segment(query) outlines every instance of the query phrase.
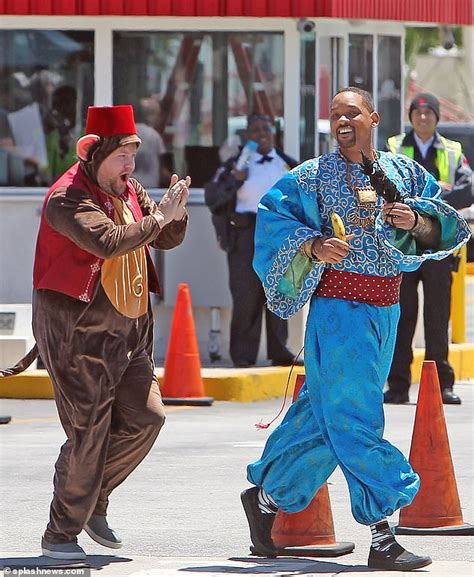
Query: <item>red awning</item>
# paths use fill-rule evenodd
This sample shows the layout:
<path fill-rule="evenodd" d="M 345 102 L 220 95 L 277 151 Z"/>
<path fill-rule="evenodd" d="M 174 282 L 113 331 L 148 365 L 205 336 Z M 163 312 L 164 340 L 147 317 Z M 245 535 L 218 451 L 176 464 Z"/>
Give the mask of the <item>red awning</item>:
<path fill-rule="evenodd" d="M 350 19 L 368 19 L 442 23 L 464 25 L 473 25 L 473 0 L 0 0 L 0 14 L 9 15 L 94 15 L 205 16 L 288 17 L 328 17 Z"/>

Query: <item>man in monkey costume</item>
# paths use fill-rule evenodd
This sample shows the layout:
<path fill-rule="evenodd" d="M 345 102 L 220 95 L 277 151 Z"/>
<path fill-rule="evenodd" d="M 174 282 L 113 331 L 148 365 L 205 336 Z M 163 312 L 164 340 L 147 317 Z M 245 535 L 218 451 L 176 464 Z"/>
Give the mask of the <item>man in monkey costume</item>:
<path fill-rule="evenodd" d="M 67 437 L 57 460 L 50 519 L 42 540 L 42 554 L 58 559 L 79 560 L 87 556 L 77 542 L 77 536 L 83 529 L 97 542 L 110 548 L 121 548 L 121 538 L 109 527 L 106 515 L 110 493 L 136 468 L 150 450 L 165 420 L 164 411 L 152 357 L 153 321 L 149 292 L 159 292 L 158 278 L 148 248 L 171 249 L 183 241 L 188 219 L 185 206 L 188 198 L 190 179 L 180 180 L 173 174 L 169 189 L 157 205 L 138 182 L 131 177 L 140 140 L 137 136 L 132 106 L 89 107 L 85 135 L 77 143 L 78 162 L 59 178 L 47 192 L 42 211 L 34 264 L 33 329 L 38 351 L 51 378 L 60 419 Z M 19 373 L 34 357 L 34 351 L 13 368 L 3 375 Z"/>

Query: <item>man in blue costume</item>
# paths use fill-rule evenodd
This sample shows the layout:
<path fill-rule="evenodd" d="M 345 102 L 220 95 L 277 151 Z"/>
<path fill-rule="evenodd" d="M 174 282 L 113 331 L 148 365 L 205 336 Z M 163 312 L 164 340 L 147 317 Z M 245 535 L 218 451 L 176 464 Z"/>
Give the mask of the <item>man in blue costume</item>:
<path fill-rule="evenodd" d="M 308 161 L 295 168 L 274 185 L 261 201 L 257 218 L 254 266 L 263 284 L 269 309 L 283 318 L 289 318 L 310 300 L 305 339 L 306 382 L 280 425 L 269 438 L 261 458 L 248 467 L 248 479 L 255 486 L 243 492 L 241 496 L 250 527 L 251 538 L 257 553 L 275 557 L 276 551 L 271 539 L 271 530 L 277 508 L 290 514 L 305 509 L 336 467 L 340 466 L 348 482 L 353 516 L 359 523 L 370 526 L 373 536 L 367 564 L 373 568 L 392 570 L 412 570 L 431 564 L 430 557 L 411 554 L 395 541 L 386 518 L 398 509 L 411 503 L 419 488 L 419 478 L 401 452 L 384 439 L 383 389 L 389 370 L 394 348 L 399 312 L 398 298 L 402 272 L 414 270 L 426 259 L 442 259 L 466 242 L 470 235 L 467 225 L 456 211 L 440 200 L 440 187 L 434 178 L 419 165 L 404 156 L 374 151 L 371 134 L 380 121 L 369 93 L 350 87 L 337 92 L 331 104 L 331 131 L 339 146 L 338 151 Z M 399 191 L 400 201 L 388 202 L 377 192 L 360 166 L 362 151 Z M 347 237 L 332 226 L 334 212 L 341 217 L 346 227 Z"/>

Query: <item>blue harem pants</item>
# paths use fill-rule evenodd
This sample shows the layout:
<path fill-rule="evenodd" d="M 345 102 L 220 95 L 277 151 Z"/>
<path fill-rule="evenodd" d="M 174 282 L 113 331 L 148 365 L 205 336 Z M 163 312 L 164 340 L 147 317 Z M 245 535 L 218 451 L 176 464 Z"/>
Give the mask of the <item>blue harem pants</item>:
<path fill-rule="evenodd" d="M 419 478 L 401 452 L 384 439 L 383 387 L 388 375 L 393 353 L 399 315 L 399 305 L 381 307 L 358 302 L 315 296 L 312 300 L 306 328 L 305 345 L 306 380 L 296 401 L 291 406 L 282 422 L 269 437 L 260 460 L 248 466 L 248 480 L 266 491 L 283 511 L 290 513 L 301 511 L 307 507 L 319 489 L 339 464 L 348 483 L 353 517 L 360 523 L 366 525 L 372 524 L 393 513 L 398 509 L 411 503 L 419 488 Z"/>

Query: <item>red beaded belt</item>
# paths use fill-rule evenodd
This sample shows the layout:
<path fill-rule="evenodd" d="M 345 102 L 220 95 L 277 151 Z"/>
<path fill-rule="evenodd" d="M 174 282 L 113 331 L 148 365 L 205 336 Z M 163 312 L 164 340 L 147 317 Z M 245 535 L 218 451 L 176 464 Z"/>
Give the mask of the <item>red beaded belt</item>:
<path fill-rule="evenodd" d="M 395 304 L 399 302 L 400 287 L 402 278 L 402 273 L 396 276 L 386 277 L 366 275 L 352 272 L 341 271 L 333 269 L 326 269 L 317 287 L 316 294 L 322 297 L 338 298 L 346 300 L 356 301 L 379 306 L 387 306 Z"/>

